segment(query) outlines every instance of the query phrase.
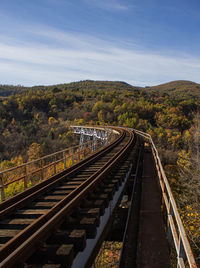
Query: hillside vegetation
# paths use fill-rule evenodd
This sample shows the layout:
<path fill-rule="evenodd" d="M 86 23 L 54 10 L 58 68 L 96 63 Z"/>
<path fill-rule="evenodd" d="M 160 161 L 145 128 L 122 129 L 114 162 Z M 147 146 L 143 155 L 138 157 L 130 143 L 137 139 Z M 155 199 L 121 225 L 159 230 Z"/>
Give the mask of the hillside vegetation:
<path fill-rule="evenodd" d="M 115 82 L 101 81 L 97 81 L 85 80 L 87 81 L 74 82 L 66 84 L 61 84 L 46 86 L 42 86 L 25 87 L 20 85 L 16 86 L 10 85 L 0 85 L 0 97 L 7 97 L 11 95 L 16 94 L 25 93 L 26 91 L 33 90 L 47 90 L 57 88 L 62 90 L 63 89 L 75 89 L 79 88 L 80 89 L 84 89 L 87 87 L 93 87 L 93 89 L 98 90 L 103 90 L 101 89 L 107 90 L 108 87 L 112 88 L 113 90 L 117 89 L 121 89 L 130 90 L 136 89 L 139 87 L 134 87 L 124 82 Z"/>
<path fill-rule="evenodd" d="M 69 130 L 70 123 L 80 124 L 119 125 L 135 128 L 146 132 L 151 135 L 158 147 L 174 193 L 188 234 L 192 243 L 194 251 L 198 257 L 200 246 L 200 219 L 199 215 L 200 207 L 199 162 L 200 150 L 200 115 L 200 85 L 189 81 L 176 81 L 157 86 L 141 88 L 132 86 L 123 82 L 93 81 L 88 80 L 79 82 L 49 86 L 37 86 L 29 88 L 17 86 L 0 86 L 0 169 L 3 170 L 26 161 L 67 147 L 76 143 L 72 134 Z"/>
<path fill-rule="evenodd" d="M 146 87 L 147 91 L 152 93 L 155 92 L 162 92 L 162 93 L 171 95 L 179 97 L 178 94 L 182 98 L 189 99 L 187 98 L 193 97 L 197 99 L 200 98 L 200 84 L 195 83 L 190 81 L 178 80 L 180 81 L 175 81 L 171 82 L 156 86 L 150 87 Z"/>
<path fill-rule="evenodd" d="M 7 160 L 20 154 L 26 160 L 26 150 L 34 141 L 41 145 L 43 153 L 46 154 L 56 150 L 68 144 L 70 138 L 66 133 L 66 123 L 75 122 L 81 124 L 107 124 L 127 126 L 143 130 L 151 134 L 157 143 L 163 147 L 174 151 L 182 149 L 193 125 L 193 119 L 194 115 L 199 109 L 200 85 L 186 81 L 176 81 L 154 87 L 142 88 L 135 87 L 123 82 L 87 81 L 77 82 L 52 86 L 40 86 L 29 88 L 22 88 L 11 86 L 2 86 L 0 93 L 4 89 L 4 97 L 0 99 L 0 160 Z M 16 93 L 5 97 L 12 92 Z"/>

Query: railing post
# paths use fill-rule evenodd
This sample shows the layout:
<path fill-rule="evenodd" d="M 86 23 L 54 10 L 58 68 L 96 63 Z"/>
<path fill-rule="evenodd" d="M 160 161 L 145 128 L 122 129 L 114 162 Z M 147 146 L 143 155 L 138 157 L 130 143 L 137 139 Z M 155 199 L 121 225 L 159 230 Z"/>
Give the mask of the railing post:
<path fill-rule="evenodd" d="M 26 165 L 24 165 L 24 188 L 27 189 L 27 172 Z"/>
<path fill-rule="evenodd" d="M 66 169 L 66 155 L 64 150 L 63 155 L 63 159 L 64 165 L 64 169 Z"/>
<path fill-rule="evenodd" d="M 56 174 L 56 155 L 54 155 L 54 174 Z"/>
<path fill-rule="evenodd" d="M 1 201 L 2 203 L 5 199 L 4 183 L 2 174 L 0 174 L 0 181 L 1 195 Z"/>
<path fill-rule="evenodd" d="M 94 150 L 93 149 L 93 143 L 94 145 L 93 141 L 92 139 L 90 147 L 90 151 L 92 154 Z"/>
<path fill-rule="evenodd" d="M 167 230 L 168 228 L 167 232 L 168 242 L 171 247 L 173 239 L 172 231 L 170 223 L 169 217 L 173 217 L 173 210 L 172 205 L 169 199 L 169 212 L 167 214 Z"/>
<path fill-rule="evenodd" d="M 93 140 L 91 140 L 90 147 L 90 153 L 94 152 L 93 151 Z"/>
<path fill-rule="evenodd" d="M 80 147 L 79 145 L 78 152 L 78 161 L 80 161 Z"/>
<path fill-rule="evenodd" d="M 94 142 L 95 141 L 91 140 L 90 148 L 90 152 L 93 153 L 94 152 L 93 145 L 94 147 Z"/>
<path fill-rule="evenodd" d="M 41 176 L 41 180 L 43 180 L 44 176 L 43 170 L 44 172 L 43 167 L 43 159 L 40 160 Z"/>
<path fill-rule="evenodd" d="M 86 151 L 86 145 L 84 143 L 83 147 L 82 151 L 83 149 L 83 156 L 85 159 Z"/>
<path fill-rule="evenodd" d="M 72 148 L 72 156 L 71 154 L 72 160 L 72 166 L 74 163 L 74 148 Z"/>
<path fill-rule="evenodd" d="M 181 236 L 179 233 L 179 238 L 178 253 L 178 257 L 177 255 L 178 260 L 177 267 L 182 267 L 180 264 L 182 258 L 183 263 L 185 261 L 186 257 L 186 256 L 182 240 Z"/>

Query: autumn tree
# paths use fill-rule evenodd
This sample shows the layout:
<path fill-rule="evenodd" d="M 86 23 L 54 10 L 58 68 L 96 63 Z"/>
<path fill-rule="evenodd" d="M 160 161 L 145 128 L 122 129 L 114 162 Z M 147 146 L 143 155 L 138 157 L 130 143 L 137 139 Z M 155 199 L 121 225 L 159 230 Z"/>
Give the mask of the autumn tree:
<path fill-rule="evenodd" d="M 28 159 L 29 162 L 37 159 L 41 157 L 42 155 L 42 150 L 41 145 L 35 142 L 33 143 L 29 146 L 27 153 Z"/>

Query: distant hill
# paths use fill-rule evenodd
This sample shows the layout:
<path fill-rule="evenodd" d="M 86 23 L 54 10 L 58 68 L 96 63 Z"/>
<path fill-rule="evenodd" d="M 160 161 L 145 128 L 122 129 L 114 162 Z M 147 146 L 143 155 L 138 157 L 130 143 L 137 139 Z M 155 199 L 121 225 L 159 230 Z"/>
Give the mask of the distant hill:
<path fill-rule="evenodd" d="M 126 90 L 132 90 L 140 88 L 141 87 L 132 86 L 125 82 L 117 81 L 102 81 L 84 80 L 86 81 L 74 82 L 68 84 L 64 84 L 56 85 L 58 88 L 62 88 L 65 87 L 65 89 L 84 89 L 109 90 L 109 89 L 114 90 L 121 90 L 119 89 Z"/>
<path fill-rule="evenodd" d="M 1 85 L 0 83 L 0 95 L 1 97 L 5 97 L 9 96 L 13 94 L 18 94 L 23 92 L 27 89 L 29 88 L 26 88 L 20 85 L 15 86 L 11 85 Z"/>
<path fill-rule="evenodd" d="M 75 82 L 60 84 L 46 86 L 40 85 L 41 86 L 26 87 L 18 85 L 19 86 L 7 85 L 0 85 L 0 97 L 7 97 L 13 94 L 17 94 L 22 93 L 29 90 L 42 90 L 46 91 L 47 90 L 51 90 L 56 92 L 69 89 L 70 90 L 76 90 L 74 91 L 91 89 L 100 90 L 106 90 L 104 91 L 111 90 L 126 90 L 130 91 L 141 88 L 132 86 L 127 83 L 118 81 L 100 81 L 86 80 L 84 81 Z"/>
<path fill-rule="evenodd" d="M 0 97 L 5 97 L 9 96 L 13 94 L 17 94 L 22 93 L 29 90 L 51 90 L 55 92 L 66 90 L 72 90 L 76 91 L 83 90 L 89 90 L 91 89 L 104 91 L 113 90 L 126 90 L 130 91 L 137 90 L 143 90 L 147 93 L 155 93 L 172 95 L 177 96 L 179 95 L 187 97 L 195 97 L 200 98 L 200 84 L 193 82 L 184 80 L 174 81 L 155 86 L 138 87 L 130 85 L 127 83 L 119 81 L 100 81 L 87 80 L 83 81 L 68 83 L 45 86 L 40 86 L 26 87 L 18 85 L 19 86 L 7 85 L 0 85 Z"/>
<path fill-rule="evenodd" d="M 174 81 L 170 82 L 155 86 L 149 87 L 145 87 L 145 91 L 148 92 L 152 93 L 153 92 L 157 92 L 177 96 L 180 94 L 183 96 L 184 95 L 190 97 L 188 96 L 198 97 L 199 99 L 200 95 L 200 84 L 194 82 L 183 80 L 177 80 L 179 81 Z"/>

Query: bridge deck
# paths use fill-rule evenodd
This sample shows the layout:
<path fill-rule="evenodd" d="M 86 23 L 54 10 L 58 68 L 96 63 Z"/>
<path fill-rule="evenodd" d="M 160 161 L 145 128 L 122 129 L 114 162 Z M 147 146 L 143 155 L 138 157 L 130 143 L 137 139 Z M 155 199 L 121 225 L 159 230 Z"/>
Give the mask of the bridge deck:
<path fill-rule="evenodd" d="M 145 150 L 144 154 L 143 167 L 142 185 L 141 202 L 139 221 L 138 247 L 137 258 L 136 262 L 138 267 L 151 267 L 155 268 L 160 267 L 164 268 L 166 267 L 170 267 L 169 260 L 169 249 L 165 231 L 163 218 L 161 210 L 161 197 L 159 189 L 158 181 L 156 178 L 156 171 L 153 159 L 152 153 Z"/>

